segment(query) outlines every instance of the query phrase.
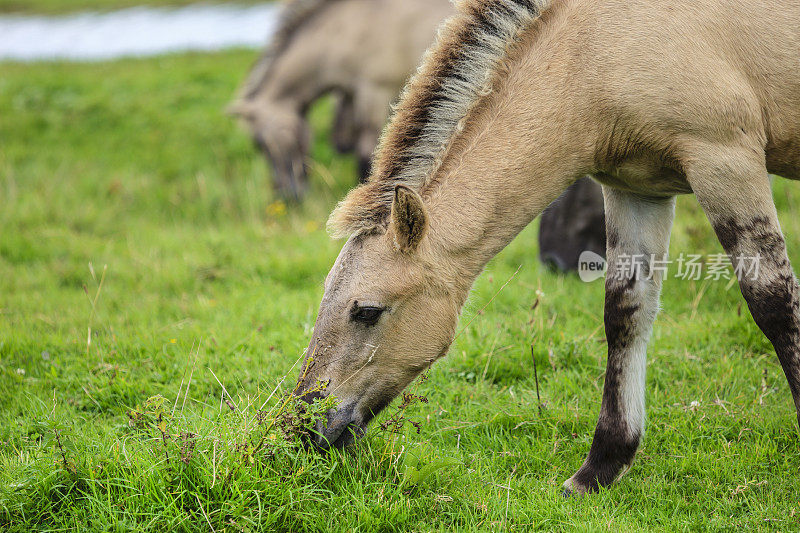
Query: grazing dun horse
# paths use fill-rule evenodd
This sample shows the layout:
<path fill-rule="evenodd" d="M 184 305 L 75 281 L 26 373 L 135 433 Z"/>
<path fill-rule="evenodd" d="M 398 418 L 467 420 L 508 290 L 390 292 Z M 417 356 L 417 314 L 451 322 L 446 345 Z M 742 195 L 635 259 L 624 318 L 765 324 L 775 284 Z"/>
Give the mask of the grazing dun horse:
<path fill-rule="evenodd" d="M 319 445 L 345 445 L 363 431 L 368 421 L 425 369 L 446 353 L 453 339 L 458 315 L 472 284 L 487 262 L 578 177 L 592 173 L 604 186 L 610 273 L 627 255 L 647 258 L 622 278 L 609 274 L 606 279 L 605 320 L 608 354 L 603 396 L 593 441 L 585 462 L 565 484 L 566 491 L 583 493 L 611 483 L 630 465 L 644 431 L 646 347 L 659 304 L 662 273 L 651 266 L 651 258 L 662 259 L 667 252 L 676 194 L 695 194 L 728 254 L 734 257 L 761 257 L 758 277 L 739 275 L 740 288 L 756 323 L 772 343 L 787 377 L 796 408 L 800 409 L 800 290 L 791 267 L 772 198 L 768 172 L 800 180 L 800 4 L 792 0 L 776 0 L 768 6 L 747 0 L 672 2 L 646 0 L 482 0 L 464 0 L 406 88 L 394 116 L 383 135 L 370 181 L 352 191 L 330 217 L 332 234 L 350 236 L 328 276 L 299 391 L 311 391 L 319 381 L 328 385 L 323 394 L 334 394 L 341 402 L 317 428 Z"/>

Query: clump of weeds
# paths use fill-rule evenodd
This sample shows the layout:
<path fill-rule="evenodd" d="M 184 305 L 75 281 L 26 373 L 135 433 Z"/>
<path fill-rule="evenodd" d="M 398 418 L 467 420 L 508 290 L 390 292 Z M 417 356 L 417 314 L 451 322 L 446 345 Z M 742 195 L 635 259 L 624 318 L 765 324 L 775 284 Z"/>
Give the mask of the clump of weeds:
<path fill-rule="evenodd" d="M 416 381 L 411 391 L 402 393 L 400 402 L 397 407 L 387 419 L 378 426 L 387 437 L 381 458 L 381 462 L 388 463 L 395 471 L 398 477 L 400 486 L 410 492 L 422 486 L 431 479 L 436 472 L 446 468 L 453 468 L 461 463 L 455 458 L 437 455 L 433 446 L 426 442 L 411 445 L 404 429 L 407 425 L 413 428 L 412 433 L 420 435 L 422 427 L 421 422 L 413 420 L 409 415 L 409 409 L 416 405 L 429 403 L 428 397 L 418 392 L 418 387 L 428 379 L 428 375 L 426 371 Z"/>
<path fill-rule="evenodd" d="M 91 502 L 115 501 L 115 512 L 125 515 L 129 509 L 163 500 L 214 530 L 223 530 L 242 521 L 241 508 L 274 512 L 278 521 L 283 511 L 302 498 L 320 499 L 337 490 L 338 470 L 355 468 L 409 493 L 424 485 L 436 472 L 456 461 L 436 456 L 432 447 L 408 445 L 423 427 L 409 416 L 413 406 L 429 401 L 417 389 L 424 378 L 409 391 L 379 427 L 382 431 L 359 446 L 362 453 L 317 453 L 310 446 L 316 431 L 327 423 L 327 412 L 337 406 L 336 397 L 322 395 L 328 383 L 316 382 L 302 392 L 315 399 L 310 402 L 298 395 L 298 388 L 280 390 L 283 379 L 273 390 L 263 390 L 252 396 L 230 395 L 221 381 L 216 391 L 220 406 L 193 399 L 153 395 L 125 412 L 123 423 L 112 433 L 99 433 L 98 445 L 88 448 L 78 447 L 69 419 L 57 424 L 49 413 L 21 444 L 39 452 L 41 459 L 26 476 L 31 480 L 8 488 L 17 503 L 2 511 L 3 497 L 0 493 L 0 524 L 18 522 L 42 501 L 36 480 L 51 479 L 53 488 L 48 489 L 49 511 L 55 515 Z M 298 383 L 305 383 L 314 359 L 309 358 Z M 383 453 L 371 454 L 371 443 L 376 444 Z M 94 426 L 83 425 L 84 432 Z"/>
<path fill-rule="evenodd" d="M 259 397 L 234 400 L 220 382 L 222 390 L 221 405 L 216 421 L 204 428 L 196 418 L 183 416 L 183 409 L 176 410 L 177 404 L 160 395 L 152 397 L 128 412 L 128 428 L 146 444 L 154 455 L 160 455 L 166 472 L 176 476 L 176 470 L 184 470 L 198 461 L 206 465 L 210 459 L 214 485 L 219 479 L 228 484 L 243 468 L 266 474 L 271 471 L 280 473 L 281 477 L 291 476 L 292 465 L 317 459 L 306 452 L 316 425 L 327 422 L 326 413 L 336 406 L 337 400 L 331 396 L 317 399 L 309 403 L 296 395 L 297 389 L 277 395 L 277 388 L 263 401 Z M 311 394 L 323 391 L 326 384 L 318 382 L 306 392 Z M 303 372 L 305 376 L 314 360 L 310 357 Z"/>

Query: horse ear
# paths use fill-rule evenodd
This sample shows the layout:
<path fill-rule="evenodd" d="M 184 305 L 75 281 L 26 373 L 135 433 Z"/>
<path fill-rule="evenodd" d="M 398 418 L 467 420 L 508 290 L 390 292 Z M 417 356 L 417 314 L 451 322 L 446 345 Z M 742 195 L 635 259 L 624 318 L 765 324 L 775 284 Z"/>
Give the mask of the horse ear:
<path fill-rule="evenodd" d="M 241 99 L 237 99 L 230 103 L 225 110 L 228 115 L 241 118 L 247 120 L 253 118 L 254 112 L 253 105 Z"/>
<path fill-rule="evenodd" d="M 391 221 L 396 245 L 403 252 L 410 252 L 416 249 L 427 231 L 428 225 L 428 217 L 420 195 L 406 186 L 399 185 L 395 187 L 393 204 L 391 210 Z"/>

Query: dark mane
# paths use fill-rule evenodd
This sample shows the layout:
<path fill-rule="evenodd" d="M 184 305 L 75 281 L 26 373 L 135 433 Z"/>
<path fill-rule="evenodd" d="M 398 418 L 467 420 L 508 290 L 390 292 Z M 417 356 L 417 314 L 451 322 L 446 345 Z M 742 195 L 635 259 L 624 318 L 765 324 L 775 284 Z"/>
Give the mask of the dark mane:
<path fill-rule="evenodd" d="M 329 230 L 335 237 L 376 230 L 387 223 L 395 186 L 400 183 L 418 191 L 422 190 L 437 170 L 448 146 L 461 129 L 462 122 L 479 100 L 488 93 L 499 64 L 505 57 L 510 44 L 518 40 L 522 32 L 538 18 L 549 0 L 464 0 L 458 4 L 458 13 L 441 26 L 436 43 L 428 50 L 420 67 L 404 89 L 391 121 L 384 132 L 377 150 L 372 177 L 368 183 L 355 189 L 339 204 L 329 220 Z"/>

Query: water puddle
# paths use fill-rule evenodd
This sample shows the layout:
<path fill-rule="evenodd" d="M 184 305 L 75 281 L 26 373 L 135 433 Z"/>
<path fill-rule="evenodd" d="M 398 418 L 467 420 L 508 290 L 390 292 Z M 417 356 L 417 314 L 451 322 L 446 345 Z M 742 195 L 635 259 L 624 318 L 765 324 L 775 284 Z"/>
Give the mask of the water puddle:
<path fill-rule="evenodd" d="M 277 7 L 274 3 L 250 6 L 196 5 L 179 8 L 133 8 L 105 13 L 83 13 L 61 16 L 0 15 L 0 59 L 25 61 L 48 60 L 69 60 L 94 61 L 131 56 L 145 56 L 184 51 L 211 51 L 237 47 L 257 48 L 263 46 L 277 22 Z"/>

